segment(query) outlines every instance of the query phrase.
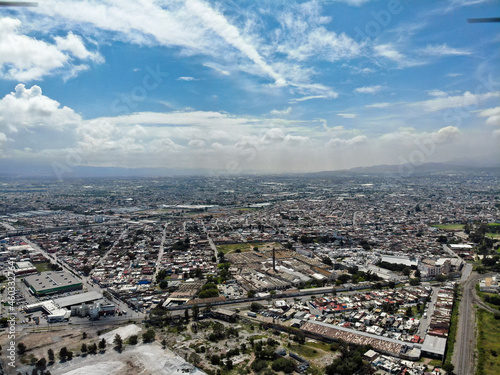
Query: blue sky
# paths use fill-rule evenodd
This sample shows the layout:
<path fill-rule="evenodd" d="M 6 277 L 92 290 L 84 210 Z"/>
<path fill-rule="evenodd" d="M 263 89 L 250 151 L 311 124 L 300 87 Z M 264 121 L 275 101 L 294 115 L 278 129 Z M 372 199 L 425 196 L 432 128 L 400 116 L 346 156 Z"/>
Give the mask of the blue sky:
<path fill-rule="evenodd" d="M 321 0 L 313 1 L 154 1 L 148 0 L 60 1 L 40 0 L 37 8 L 0 8 L 0 157 L 5 162 L 47 163 L 66 171 L 76 166 L 143 168 L 160 167 L 193 170 L 205 169 L 234 174 L 248 172 L 302 172 L 331 170 L 373 165 L 454 161 L 467 160 L 500 161 L 500 98 L 499 61 L 500 28 L 498 24 L 467 24 L 466 18 L 499 16 L 499 2 L 478 0 L 420 1 Z"/>

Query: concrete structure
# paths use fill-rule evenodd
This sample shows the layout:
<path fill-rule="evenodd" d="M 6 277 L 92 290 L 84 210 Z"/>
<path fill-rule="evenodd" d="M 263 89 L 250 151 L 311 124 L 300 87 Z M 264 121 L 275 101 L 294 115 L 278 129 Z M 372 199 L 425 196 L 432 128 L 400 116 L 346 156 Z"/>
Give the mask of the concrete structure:
<path fill-rule="evenodd" d="M 38 272 L 36 268 L 31 262 L 27 261 L 23 261 L 19 262 L 15 262 L 14 264 L 15 270 L 14 272 L 16 276 L 26 275 L 33 274 Z"/>
<path fill-rule="evenodd" d="M 364 345 L 369 344 L 378 352 L 406 359 L 416 360 L 420 358 L 420 345 L 407 343 L 397 340 L 349 329 L 317 321 L 307 321 L 300 329 L 308 336 L 318 339 L 330 341 L 336 341 L 343 340 L 349 343 L 357 345 Z"/>
<path fill-rule="evenodd" d="M 439 359 L 443 359 L 445 354 L 446 349 L 447 339 L 442 337 L 427 335 L 421 348 L 422 354 Z"/>
<path fill-rule="evenodd" d="M 480 281 L 480 291 L 485 292 L 494 293 L 498 293 L 500 290 L 500 286 L 498 280 L 498 275 L 494 275 L 496 276 L 488 277 Z"/>
<path fill-rule="evenodd" d="M 62 308 L 69 308 L 73 306 L 79 305 L 92 302 L 99 300 L 103 298 L 102 294 L 96 291 L 88 292 L 77 294 L 66 297 L 58 298 L 53 300 L 55 304 Z"/>
<path fill-rule="evenodd" d="M 24 281 L 32 293 L 37 296 L 41 296 L 45 295 L 65 292 L 69 291 L 82 289 L 82 281 L 65 271 L 60 271 L 58 272 L 44 272 L 39 275 L 34 275 L 26 277 Z"/>

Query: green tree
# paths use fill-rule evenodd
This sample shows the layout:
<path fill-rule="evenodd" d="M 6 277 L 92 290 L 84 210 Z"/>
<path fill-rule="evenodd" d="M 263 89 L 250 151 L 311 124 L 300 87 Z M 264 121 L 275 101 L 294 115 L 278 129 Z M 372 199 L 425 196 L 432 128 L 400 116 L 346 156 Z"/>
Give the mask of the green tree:
<path fill-rule="evenodd" d="M 100 340 L 98 346 L 100 350 L 105 350 L 106 346 L 106 342 L 105 338 L 102 338 L 101 342 Z"/>
<path fill-rule="evenodd" d="M 293 372 L 295 367 L 293 362 L 291 360 L 283 358 L 279 358 L 274 361 L 273 361 L 271 366 L 274 371 L 278 372 L 291 373 Z"/>
<path fill-rule="evenodd" d="M 138 342 L 138 337 L 137 335 L 133 335 L 129 337 L 128 342 L 131 345 L 136 345 Z"/>
<path fill-rule="evenodd" d="M 49 362 L 54 362 L 55 358 L 55 355 L 53 349 L 49 348 L 47 352 L 48 356 Z"/>
<path fill-rule="evenodd" d="M 97 351 L 97 347 L 96 343 L 93 343 L 88 346 L 88 352 L 91 354 L 95 354 Z"/>
<path fill-rule="evenodd" d="M 60 350 L 59 354 L 59 358 L 63 361 L 65 361 L 67 359 L 68 355 L 68 349 L 66 347 L 62 347 Z"/>
<path fill-rule="evenodd" d="M 25 344 L 21 342 L 17 344 L 17 350 L 20 355 L 23 355 L 26 351 L 27 349 Z"/>
<path fill-rule="evenodd" d="M 38 360 L 36 364 L 36 368 L 40 370 L 44 370 L 45 369 L 47 364 L 47 360 L 43 357 L 42 358 Z"/>
<path fill-rule="evenodd" d="M 257 312 L 263 309 L 264 307 L 263 305 L 257 302 L 252 302 L 251 307 L 250 306 L 251 311 Z"/>
<path fill-rule="evenodd" d="M 450 362 L 446 362 L 443 366 L 443 370 L 445 370 L 448 374 L 452 374 L 454 370 L 454 365 Z"/>
<path fill-rule="evenodd" d="M 120 352 L 122 351 L 123 345 L 123 341 L 120 335 L 118 334 L 116 334 L 113 342 L 117 351 Z"/>
<path fill-rule="evenodd" d="M 161 280 L 159 284 L 159 286 L 161 289 L 165 289 L 168 288 L 168 280 Z"/>
<path fill-rule="evenodd" d="M 144 343 L 148 343 L 154 341 L 155 337 L 155 332 L 153 329 L 149 329 L 142 335 L 143 341 Z"/>
<path fill-rule="evenodd" d="M 192 309 L 193 319 L 196 320 L 198 319 L 200 313 L 200 309 L 198 305 L 196 304 L 194 305 L 193 305 Z"/>
<path fill-rule="evenodd" d="M 82 343 L 80 351 L 84 354 L 86 354 L 88 349 L 87 350 L 87 345 L 84 343 Z"/>

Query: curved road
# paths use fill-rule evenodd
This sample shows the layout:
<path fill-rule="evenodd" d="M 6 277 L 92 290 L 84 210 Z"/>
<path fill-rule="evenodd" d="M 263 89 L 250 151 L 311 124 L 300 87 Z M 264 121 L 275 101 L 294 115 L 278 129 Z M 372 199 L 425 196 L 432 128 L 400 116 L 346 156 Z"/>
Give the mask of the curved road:
<path fill-rule="evenodd" d="M 452 361 L 455 367 L 456 374 L 461 375 L 469 375 L 474 373 L 474 356 L 476 341 L 475 308 L 474 309 L 475 295 L 475 286 L 477 282 L 483 278 L 494 275 L 494 273 L 482 274 L 472 273 L 463 285 L 462 297 L 460 302 L 459 313 L 458 326 L 454 351 Z"/>

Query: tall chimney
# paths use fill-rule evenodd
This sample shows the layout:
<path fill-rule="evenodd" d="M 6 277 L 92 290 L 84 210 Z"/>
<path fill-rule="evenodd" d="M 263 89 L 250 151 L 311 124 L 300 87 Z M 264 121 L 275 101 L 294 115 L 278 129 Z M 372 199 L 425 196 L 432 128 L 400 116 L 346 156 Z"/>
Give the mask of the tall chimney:
<path fill-rule="evenodd" d="M 273 269 L 275 273 L 277 272 L 276 269 L 276 262 L 275 253 L 275 249 L 273 246 Z"/>

